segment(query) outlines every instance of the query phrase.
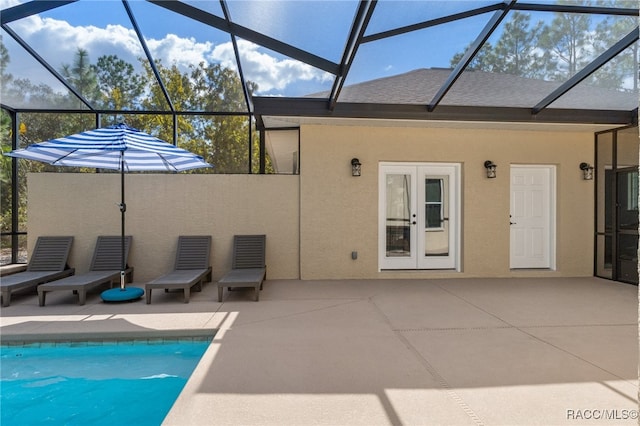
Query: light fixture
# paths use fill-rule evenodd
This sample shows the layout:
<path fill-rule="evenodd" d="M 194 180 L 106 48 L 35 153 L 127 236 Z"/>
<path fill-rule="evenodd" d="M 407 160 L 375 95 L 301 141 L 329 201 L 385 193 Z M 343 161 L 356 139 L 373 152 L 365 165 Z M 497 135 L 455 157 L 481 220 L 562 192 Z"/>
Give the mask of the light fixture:
<path fill-rule="evenodd" d="M 361 176 L 361 164 L 358 158 L 354 158 L 351 160 L 351 164 L 352 176 L 357 177 L 357 176 Z"/>
<path fill-rule="evenodd" d="M 487 178 L 496 178 L 496 167 L 497 167 L 492 161 L 488 160 L 484 162 L 484 167 L 486 168 Z"/>
<path fill-rule="evenodd" d="M 583 172 L 583 179 L 586 180 L 592 180 L 593 178 L 593 166 L 585 162 L 581 162 L 579 166 L 580 170 L 584 171 Z"/>

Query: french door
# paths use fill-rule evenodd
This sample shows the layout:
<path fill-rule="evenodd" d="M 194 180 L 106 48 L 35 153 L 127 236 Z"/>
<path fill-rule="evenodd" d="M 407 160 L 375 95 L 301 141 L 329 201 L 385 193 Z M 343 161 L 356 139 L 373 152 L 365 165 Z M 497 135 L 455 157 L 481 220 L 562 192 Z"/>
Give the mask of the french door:
<path fill-rule="evenodd" d="M 399 163 L 381 163 L 379 179 L 379 269 L 459 269 L 459 182 L 460 166 L 456 164 L 422 163 L 403 164 Z"/>

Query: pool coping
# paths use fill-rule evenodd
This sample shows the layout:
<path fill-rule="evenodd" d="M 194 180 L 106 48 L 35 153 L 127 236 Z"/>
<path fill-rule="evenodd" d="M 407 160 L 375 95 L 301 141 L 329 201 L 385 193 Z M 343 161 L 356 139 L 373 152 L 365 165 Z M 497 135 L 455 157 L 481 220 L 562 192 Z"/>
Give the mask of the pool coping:
<path fill-rule="evenodd" d="M 81 342 L 85 341 L 90 342 L 98 342 L 102 341 L 109 342 L 144 341 L 154 340 L 158 341 L 165 340 L 192 340 L 213 339 L 218 329 L 173 329 L 171 330 L 118 331 L 104 332 L 88 332 L 84 331 L 78 332 L 50 333 L 31 333 L 2 335 L 0 338 L 0 345 L 17 345 L 35 343 L 48 343 Z"/>

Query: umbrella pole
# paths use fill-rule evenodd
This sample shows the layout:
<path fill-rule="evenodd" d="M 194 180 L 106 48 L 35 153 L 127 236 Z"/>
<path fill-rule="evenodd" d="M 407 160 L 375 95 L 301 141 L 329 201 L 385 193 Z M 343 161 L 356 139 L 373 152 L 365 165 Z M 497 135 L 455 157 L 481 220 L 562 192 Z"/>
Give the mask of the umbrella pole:
<path fill-rule="evenodd" d="M 125 197 L 125 176 L 124 151 L 121 151 L 120 163 L 121 179 L 121 202 L 119 206 L 121 213 L 121 261 L 120 284 L 120 289 L 113 288 L 105 291 L 101 294 L 103 301 L 108 302 L 125 302 L 139 299 L 144 294 L 144 290 L 140 288 L 134 287 L 125 288 L 126 262 L 125 226 L 125 214 L 126 210 Z"/>
<path fill-rule="evenodd" d="M 121 261 L 120 284 L 120 289 L 123 290 L 125 289 L 125 272 L 126 266 L 125 251 L 125 214 L 126 210 L 125 197 L 125 182 L 124 159 L 124 151 L 121 151 L 120 165 L 121 175 L 121 201 L 120 205 L 121 217 Z"/>

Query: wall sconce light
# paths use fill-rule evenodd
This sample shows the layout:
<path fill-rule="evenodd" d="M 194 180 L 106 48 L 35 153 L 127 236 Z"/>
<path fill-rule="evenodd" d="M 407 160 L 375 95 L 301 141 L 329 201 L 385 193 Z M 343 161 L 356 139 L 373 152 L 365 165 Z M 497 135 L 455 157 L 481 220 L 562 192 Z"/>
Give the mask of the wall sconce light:
<path fill-rule="evenodd" d="M 583 163 L 580 163 L 579 167 L 583 172 L 583 179 L 586 180 L 592 180 L 593 178 L 593 171 L 594 167 L 587 163 L 585 162 L 581 162 Z"/>
<path fill-rule="evenodd" d="M 496 167 L 497 167 L 492 161 L 488 160 L 484 162 L 484 167 L 486 168 L 487 178 L 496 178 Z"/>
<path fill-rule="evenodd" d="M 352 176 L 357 177 L 357 176 L 361 176 L 361 164 L 358 158 L 354 158 L 351 160 L 351 164 Z"/>

